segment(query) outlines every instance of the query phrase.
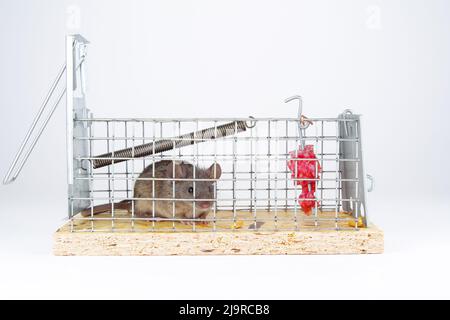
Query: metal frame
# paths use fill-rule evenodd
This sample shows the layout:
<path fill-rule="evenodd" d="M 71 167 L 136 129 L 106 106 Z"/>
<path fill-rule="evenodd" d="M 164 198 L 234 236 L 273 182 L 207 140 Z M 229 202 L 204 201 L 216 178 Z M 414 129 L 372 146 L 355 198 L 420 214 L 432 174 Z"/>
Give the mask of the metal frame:
<path fill-rule="evenodd" d="M 194 181 L 194 185 L 201 181 L 212 181 L 212 179 L 184 178 L 179 179 L 167 178 L 138 178 L 140 172 L 149 164 L 161 160 L 184 160 L 194 164 L 202 163 L 208 166 L 213 163 L 219 163 L 223 168 L 223 174 L 217 185 L 217 203 L 209 220 L 213 224 L 213 229 L 217 231 L 216 221 L 236 222 L 236 214 L 244 211 L 248 213 L 248 218 L 239 220 L 258 222 L 263 220 L 254 216 L 257 210 L 274 212 L 272 220 L 283 220 L 276 215 L 284 210 L 290 210 L 294 212 L 293 223 L 300 220 L 313 221 L 319 230 L 323 221 L 318 211 L 335 212 L 336 229 L 340 229 L 338 213 L 343 210 L 353 213 L 353 218 L 362 217 L 367 224 L 367 208 L 365 200 L 365 178 L 362 157 L 360 125 L 360 116 L 346 113 L 334 118 L 309 118 L 310 124 L 300 139 L 298 132 L 298 118 L 212 118 L 206 119 L 194 118 L 186 119 L 168 118 L 164 119 L 94 118 L 80 118 L 75 121 L 84 123 L 98 134 L 81 137 L 74 137 L 75 141 L 88 141 L 90 145 L 90 152 L 89 156 L 74 158 L 75 161 L 92 163 L 99 160 L 124 161 L 99 170 L 92 169 L 89 176 L 76 176 L 75 181 L 89 181 L 91 186 L 89 197 L 76 197 L 71 200 L 90 201 L 89 207 L 110 202 L 144 200 L 151 202 L 168 201 L 175 203 L 179 201 L 205 201 L 205 199 L 180 199 L 151 197 L 143 199 L 132 197 L 132 183 L 138 180 L 157 181 Z M 323 171 L 318 179 L 292 179 L 284 164 L 289 158 L 289 152 L 302 143 L 314 144 Z M 214 137 L 195 137 L 183 135 L 183 132 L 211 127 L 215 128 L 230 121 L 252 123 L 252 128 L 238 134 L 225 136 L 218 139 Z M 301 189 L 292 182 L 298 180 L 317 180 L 317 196 L 318 203 L 311 217 L 304 217 L 296 201 Z M 156 143 L 171 141 L 174 146 L 183 145 L 183 149 L 177 148 L 159 154 L 155 153 L 145 157 L 137 158 L 130 155 L 117 157 L 113 155 L 125 144 L 133 151 L 139 143 Z M 119 221 L 130 218 L 117 217 L 114 213 L 110 219 L 93 215 L 86 218 L 78 217 L 74 211 L 73 219 L 94 221 L 98 220 Z M 216 218 L 215 211 L 228 210 L 234 213 L 232 218 L 221 220 Z M 158 221 L 165 220 L 157 217 L 149 218 L 137 218 L 132 208 L 131 216 L 134 221 Z M 169 221 L 174 222 L 184 220 L 173 217 Z M 174 226 L 169 230 L 178 231 Z M 97 231 L 93 228 L 85 231 Z M 346 133 L 344 127 L 350 128 Z M 194 142 L 188 144 L 181 142 Z"/>
<path fill-rule="evenodd" d="M 88 155 L 88 142 L 76 138 L 88 136 L 89 123 L 83 123 L 76 121 L 76 119 L 90 117 L 90 112 L 86 105 L 85 78 L 85 64 L 87 46 L 89 43 L 85 38 L 79 35 L 69 35 L 66 39 L 66 63 L 67 67 L 66 76 L 66 112 L 67 164 L 69 217 L 83 209 L 90 203 L 88 201 L 78 200 L 71 200 L 76 198 L 85 197 L 89 194 L 89 185 L 88 181 L 82 181 L 74 179 L 75 176 L 89 176 L 89 166 L 81 161 L 75 159 Z"/>

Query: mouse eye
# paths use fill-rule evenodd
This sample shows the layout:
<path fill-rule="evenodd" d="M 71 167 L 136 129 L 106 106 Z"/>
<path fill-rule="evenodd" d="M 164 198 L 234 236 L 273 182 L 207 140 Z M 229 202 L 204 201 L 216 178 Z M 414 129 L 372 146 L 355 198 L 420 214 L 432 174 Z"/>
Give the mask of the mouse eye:
<path fill-rule="evenodd" d="M 188 191 L 189 193 L 193 193 L 193 187 L 189 187 Z"/>

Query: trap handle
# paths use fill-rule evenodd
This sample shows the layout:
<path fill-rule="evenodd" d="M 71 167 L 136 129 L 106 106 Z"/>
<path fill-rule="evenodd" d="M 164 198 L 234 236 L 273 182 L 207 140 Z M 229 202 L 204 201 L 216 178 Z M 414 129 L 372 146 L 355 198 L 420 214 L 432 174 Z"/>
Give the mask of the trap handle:
<path fill-rule="evenodd" d="M 66 92 L 66 88 L 64 88 L 57 98 L 55 103 L 52 106 L 50 110 L 38 129 L 37 128 L 38 123 L 41 119 L 44 112 L 47 108 L 47 106 L 63 76 L 66 70 L 66 64 L 64 64 L 50 88 L 41 106 L 32 123 L 9 168 L 4 178 L 3 183 L 5 185 L 15 181 L 20 173 L 34 148 L 42 133 L 46 127 L 56 108 L 59 104 Z M 34 139 L 30 139 L 34 133 L 35 135 Z"/>

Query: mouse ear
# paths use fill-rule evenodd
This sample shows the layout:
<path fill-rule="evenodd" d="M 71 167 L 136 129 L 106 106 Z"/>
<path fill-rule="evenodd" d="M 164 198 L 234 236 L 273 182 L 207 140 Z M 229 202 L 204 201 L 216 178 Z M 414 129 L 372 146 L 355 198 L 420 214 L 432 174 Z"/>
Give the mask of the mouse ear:
<path fill-rule="evenodd" d="M 210 178 L 211 179 L 216 179 L 216 180 L 220 179 L 222 173 L 221 166 L 218 164 L 216 163 L 212 165 L 208 168 L 208 175 Z"/>

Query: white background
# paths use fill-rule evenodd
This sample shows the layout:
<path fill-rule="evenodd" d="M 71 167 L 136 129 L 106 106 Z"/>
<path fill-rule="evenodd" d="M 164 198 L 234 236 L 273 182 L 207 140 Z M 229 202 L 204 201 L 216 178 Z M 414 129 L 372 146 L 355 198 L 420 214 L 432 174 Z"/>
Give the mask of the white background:
<path fill-rule="evenodd" d="M 368 256 L 154 257 L 52 257 L 52 234 L 66 217 L 65 116 L 62 106 L 55 114 L 18 181 L 11 185 L 0 187 L 0 298 L 394 298 L 450 298 L 450 263 L 449 140 L 448 127 L 450 95 L 450 3 L 444 0 L 384 1 L 376 0 L 260 1 L 113 1 L 0 0 L 0 132 L 1 142 L 0 173 L 5 173 L 50 84 L 64 60 L 64 37 L 66 33 L 81 33 L 92 42 L 88 55 L 88 104 L 96 116 L 122 117 L 183 116 L 295 116 L 295 105 L 285 105 L 282 101 L 289 96 L 300 93 L 304 98 L 304 113 L 312 117 L 335 116 L 347 107 L 364 115 L 364 145 L 366 168 L 376 179 L 375 191 L 369 195 L 370 216 L 385 232 L 385 254 Z"/>

